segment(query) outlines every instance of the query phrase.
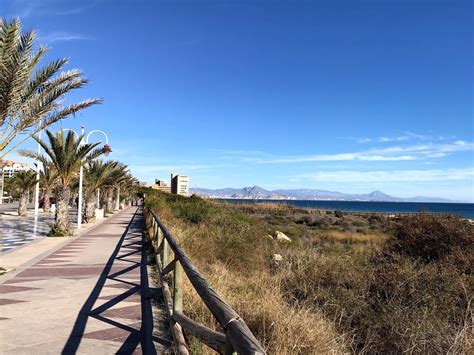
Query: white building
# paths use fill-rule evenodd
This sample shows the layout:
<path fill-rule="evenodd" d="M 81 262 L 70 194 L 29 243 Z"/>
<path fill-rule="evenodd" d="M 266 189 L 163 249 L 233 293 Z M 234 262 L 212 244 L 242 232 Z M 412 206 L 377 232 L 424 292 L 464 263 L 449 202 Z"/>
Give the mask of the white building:
<path fill-rule="evenodd" d="M 15 162 L 11 160 L 6 160 L 8 161 L 4 161 L 0 162 L 0 166 L 2 166 L 3 176 L 6 180 L 14 176 L 13 175 L 17 172 L 21 171 L 25 171 L 29 169 L 28 165 L 24 163 L 21 163 Z"/>
<path fill-rule="evenodd" d="M 189 177 L 187 176 L 175 174 L 171 174 L 171 193 L 186 196 L 190 195 L 189 194 Z"/>

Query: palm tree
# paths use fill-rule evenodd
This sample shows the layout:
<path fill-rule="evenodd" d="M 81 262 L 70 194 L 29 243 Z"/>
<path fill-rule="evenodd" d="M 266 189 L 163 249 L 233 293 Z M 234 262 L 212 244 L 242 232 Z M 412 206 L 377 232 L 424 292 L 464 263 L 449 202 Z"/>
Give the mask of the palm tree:
<path fill-rule="evenodd" d="M 50 212 L 51 205 L 50 200 L 52 193 L 54 187 L 55 187 L 58 177 L 57 171 L 51 161 L 47 160 L 42 162 L 43 167 L 40 173 L 40 184 L 43 188 L 43 195 L 44 203 L 43 208 L 44 212 Z"/>
<path fill-rule="evenodd" d="M 47 130 L 45 131 L 49 141 L 48 143 L 38 138 L 35 138 L 50 159 L 58 175 L 58 186 L 56 189 L 56 205 L 55 222 L 53 226 L 53 232 L 59 235 L 67 235 L 71 234 L 69 214 L 68 213 L 68 205 L 70 197 L 70 191 L 73 180 L 77 176 L 82 164 L 92 160 L 103 154 L 103 149 L 93 149 L 100 143 L 85 144 L 81 144 L 84 135 L 80 135 L 76 140 L 72 131 L 68 131 L 67 136 L 61 131 L 54 134 Z M 30 151 L 20 151 L 22 155 L 43 161 L 48 158 L 40 154 Z"/>
<path fill-rule="evenodd" d="M 126 165 L 117 162 L 116 166 L 104 185 L 106 200 L 106 211 L 109 212 L 114 209 L 113 205 L 113 201 L 114 197 L 113 196 L 114 190 L 117 191 L 116 201 L 120 197 L 118 197 L 120 190 L 120 186 L 127 178 L 129 174 L 128 170 Z"/>
<path fill-rule="evenodd" d="M 84 215 L 84 219 L 87 223 L 94 219 L 94 213 L 96 208 L 99 208 L 96 203 L 97 199 L 96 197 L 100 190 L 107 184 L 110 177 L 112 175 L 119 164 L 118 162 L 112 161 L 105 162 L 101 160 L 93 160 L 87 164 L 84 170 L 84 200 L 85 204 Z"/>
<path fill-rule="evenodd" d="M 48 50 L 44 45 L 35 50 L 36 31 L 22 32 L 21 23 L 18 19 L 10 21 L 0 18 L 0 159 L 24 141 L 46 127 L 58 121 L 76 113 L 92 105 L 100 103 L 102 99 L 89 99 L 64 106 L 63 104 L 66 94 L 75 89 L 79 89 L 88 83 L 80 70 L 76 69 L 61 71 L 68 60 L 63 58 L 51 61 L 41 68 L 37 66 Z M 6 149 L 15 137 L 26 130 L 29 134 L 22 139 L 16 140 L 14 145 L 10 149 Z"/>
<path fill-rule="evenodd" d="M 117 196 L 115 202 L 115 210 L 119 210 L 120 206 L 121 199 L 124 200 L 128 200 L 130 196 L 133 192 L 135 190 L 135 186 L 138 182 L 128 171 L 124 179 L 117 185 L 116 190 Z"/>
<path fill-rule="evenodd" d="M 16 173 L 13 178 L 13 187 L 20 195 L 18 211 L 19 216 L 25 216 L 27 212 L 28 194 L 32 187 L 36 184 L 37 180 L 36 176 L 36 172 L 32 170 L 26 170 L 24 171 L 20 171 Z"/>

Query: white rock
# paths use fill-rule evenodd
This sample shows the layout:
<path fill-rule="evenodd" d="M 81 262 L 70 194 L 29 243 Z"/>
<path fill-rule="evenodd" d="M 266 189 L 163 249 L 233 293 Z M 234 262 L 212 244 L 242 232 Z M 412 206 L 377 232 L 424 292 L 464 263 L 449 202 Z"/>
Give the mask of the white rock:
<path fill-rule="evenodd" d="M 276 262 L 280 262 L 284 260 L 283 259 L 282 255 L 278 254 L 273 254 L 272 257 L 272 261 Z"/>
<path fill-rule="evenodd" d="M 276 238 L 276 240 L 282 242 L 291 242 L 292 240 L 287 236 L 283 233 L 279 231 L 277 231 L 275 232 Z"/>

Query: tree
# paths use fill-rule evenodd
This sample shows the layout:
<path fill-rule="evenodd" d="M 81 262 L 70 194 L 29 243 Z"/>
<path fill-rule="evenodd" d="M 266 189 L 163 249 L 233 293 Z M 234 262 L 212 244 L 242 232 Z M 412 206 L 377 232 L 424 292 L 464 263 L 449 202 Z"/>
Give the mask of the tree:
<path fill-rule="evenodd" d="M 115 210 L 119 210 L 121 200 L 125 201 L 130 200 L 131 195 L 135 192 L 138 181 L 129 173 L 127 173 L 126 177 L 117 185 L 116 189 L 117 195 L 115 203 Z"/>
<path fill-rule="evenodd" d="M 78 174 L 82 163 L 91 161 L 103 154 L 103 149 L 94 149 L 100 143 L 85 144 L 81 144 L 84 135 L 80 135 L 76 140 L 72 131 L 68 131 L 67 136 L 61 131 L 54 134 L 47 130 L 45 131 L 49 141 L 48 143 L 38 138 L 35 138 L 51 161 L 58 174 L 58 186 L 56 190 L 56 205 L 55 222 L 53 226 L 53 233 L 60 235 L 68 235 L 72 233 L 68 211 L 68 205 L 70 197 L 70 191 L 73 180 Z M 30 151 L 20 151 L 22 155 L 43 161 L 48 158 L 40 154 Z"/>
<path fill-rule="evenodd" d="M 0 159 L 24 141 L 46 127 L 56 122 L 95 104 L 101 103 L 101 99 L 89 99 L 64 106 L 63 104 L 66 94 L 73 90 L 81 88 L 88 83 L 80 70 L 76 69 L 61 71 L 68 61 L 64 58 L 51 61 L 42 67 L 37 67 L 47 51 L 46 46 L 40 46 L 37 50 L 33 49 L 36 37 L 35 31 L 22 32 L 21 23 L 18 19 L 9 21 L 0 18 Z M 26 130 L 29 134 L 11 147 L 9 146 L 13 139 Z"/>
<path fill-rule="evenodd" d="M 83 218 L 87 222 L 94 220 L 94 213 L 96 208 L 99 208 L 96 203 L 97 199 L 96 197 L 99 192 L 108 182 L 111 175 L 112 175 L 119 164 L 118 162 L 112 161 L 105 162 L 101 160 L 93 160 L 87 164 L 84 170 L 84 199 L 85 205 Z"/>
<path fill-rule="evenodd" d="M 104 185 L 105 192 L 104 196 L 106 199 L 105 207 L 106 205 L 106 211 L 109 212 L 114 209 L 113 205 L 113 201 L 114 197 L 113 198 L 114 189 L 117 193 L 116 200 L 119 199 L 120 185 L 125 182 L 128 177 L 129 173 L 126 165 L 117 162 L 116 166 Z"/>
<path fill-rule="evenodd" d="M 27 212 L 28 194 L 32 187 L 36 184 L 37 180 L 36 176 L 36 172 L 32 170 L 26 170 L 24 171 L 20 171 L 15 174 L 13 178 L 12 185 L 13 189 L 15 189 L 20 195 L 18 211 L 19 216 L 25 216 Z"/>
<path fill-rule="evenodd" d="M 51 205 L 50 202 L 50 198 L 52 194 L 53 188 L 55 187 L 58 177 L 57 171 L 51 161 L 47 160 L 42 162 L 43 167 L 40 172 L 40 186 L 43 190 L 43 195 L 44 203 L 43 208 L 44 212 L 50 212 Z"/>

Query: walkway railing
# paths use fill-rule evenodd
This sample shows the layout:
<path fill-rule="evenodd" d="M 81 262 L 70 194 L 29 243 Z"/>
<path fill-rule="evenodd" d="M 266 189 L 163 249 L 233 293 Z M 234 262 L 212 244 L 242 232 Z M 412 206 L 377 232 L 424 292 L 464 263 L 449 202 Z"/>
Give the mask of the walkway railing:
<path fill-rule="evenodd" d="M 146 222 L 151 244 L 156 252 L 156 262 L 168 314 L 171 320 L 171 328 L 174 339 L 180 354 L 189 354 L 186 345 L 182 332 L 182 328 L 208 346 L 221 353 L 228 354 L 265 354 L 265 351 L 259 342 L 252 333 L 244 321 L 220 296 L 200 273 L 155 214 L 149 209 L 145 207 Z M 186 275 L 193 287 L 221 327 L 226 333 L 218 332 L 192 320 L 183 313 L 183 273 Z M 172 293 L 169 286 L 167 275 L 172 272 Z M 175 256 L 169 260 L 169 250 Z"/>

